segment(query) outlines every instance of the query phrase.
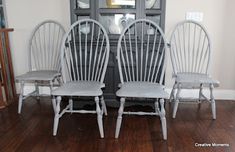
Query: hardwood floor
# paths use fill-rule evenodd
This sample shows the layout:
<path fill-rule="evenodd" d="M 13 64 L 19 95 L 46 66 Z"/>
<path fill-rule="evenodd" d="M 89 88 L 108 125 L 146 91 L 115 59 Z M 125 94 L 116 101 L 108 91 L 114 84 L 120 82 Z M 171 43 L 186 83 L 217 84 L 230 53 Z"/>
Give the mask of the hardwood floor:
<path fill-rule="evenodd" d="M 167 119 L 168 137 L 167 141 L 162 140 L 162 135 L 159 117 L 149 116 L 124 116 L 119 139 L 114 139 L 114 135 L 117 115 L 117 109 L 108 107 L 108 116 L 104 118 L 104 123 L 105 139 L 99 139 L 99 133 L 96 119 L 96 115 L 88 114 L 67 114 L 61 118 L 59 125 L 58 134 L 56 137 L 52 137 L 53 114 L 52 106 L 49 98 L 44 98 L 39 101 L 29 98 L 24 103 L 21 116 L 17 114 L 17 102 L 0 111 L 0 152 L 24 152 L 33 151 L 38 152 L 63 151 L 70 152 L 74 151 L 85 152 L 146 152 L 198 152 L 235 152 L 235 102 L 229 101 L 217 101 L 217 120 L 212 120 L 210 104 L 204 103 L 200 106 L 192 104 L 180 104 L 177 114 L 176 119 L 171 119 L 172 111 L 172 105 L 168 103 L 166 105 Z M 202 144 L 210 144 L 214 143 L 219 144 L 229 144 L 229 147 L 214 146 L 208 147 L 196 147 L 197 143 Z M 151 110 L 151 107 L 134 106 L 128 109 L 147 110 Z"/>

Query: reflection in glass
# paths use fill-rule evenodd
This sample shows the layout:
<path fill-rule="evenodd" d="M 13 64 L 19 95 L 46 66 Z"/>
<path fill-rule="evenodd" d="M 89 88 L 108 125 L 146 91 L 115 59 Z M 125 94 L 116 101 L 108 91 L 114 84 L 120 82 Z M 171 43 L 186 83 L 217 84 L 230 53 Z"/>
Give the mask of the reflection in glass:
<path fill-rule="evenodd" d="M 135 6 L 136 0 L 99 0 L 99 7 L 102 8 L 135 8 Z"/>
<path fill-rule="evenodd" d="M 145 0 L 145 8 L 148 9 L 160 9 L 160 0 Z"/>
<path fill-rule="evenodd" d="M 77 0 L 76 8 L 80 8 L 85 9 L 91 8 L 90 7 L 89 1 L 91 0 Z"/>
<path fill-rule="evenodd" d="M 135 15 L 133 14 L 110 14 L 106 15 L 102 15 L 100 16 L 100 20 L 101 24 L 105 27 L 109 34 L 121 34 L 122 31 L 126 26 L 127 25 L 131 22 L 134 21 L 135 17 Z"/>
<path fill-rule="evenodd" d="M 160 15 L 147 15 L 146 18 L 152 21 L 153 21 L 159 25 L 160 25 Z"/>
<path fill-rule="evenodd" d="M 90 32 L 90 25 L 89 24 L 85 25 L 87 24 L 83 24 L 82 26 L 81 24 L 80 31 L 82 34 L 89 34 Z M 77 20 L 88 19 L 91 17 L 89 16 L 84 15 L 82 16 L 77 16 Z"/>

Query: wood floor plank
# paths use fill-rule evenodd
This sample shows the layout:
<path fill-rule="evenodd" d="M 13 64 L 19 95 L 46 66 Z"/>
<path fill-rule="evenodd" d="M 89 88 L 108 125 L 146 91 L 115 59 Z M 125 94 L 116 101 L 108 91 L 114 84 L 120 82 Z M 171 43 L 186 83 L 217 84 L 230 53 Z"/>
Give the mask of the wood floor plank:
<path fill-rule="evenodd" d="M 0 111 L 0 152 L 50 152 L 72 152 L 76 151 L 83 152 L 157 152 L 219 152 L 235 152 L 235 101 L 217 101 L 217 119 L 212 121 L 211 108 L 209 103 L 202 103 L 201 106 L 190 104 L 180 104 L 176 118 L 172 120 L 172 112 L 173 104 L 166 103 L 166 113 L 168 138 L 167 142 L 163 140 L 160 120 L 158 116 L 130 116 L 124 115 L 119 138 L 115 140 L 114 136 L 116 124 L 117 112 L 118 108 L 112 108 L 108 107 L 108 116 L 103 117 L 105 137 L 104 139 L 100 139 L 96 115 L 88 114 L 65 114 L 60 120 L 57 136 L 53 137 L 52 135 L 53 119 L 54 115 L 51 103 L 50 98 L 43 98 L 38 101 L 32 98 L 28 98 L 24 103 L 21 116 L 17 114 L 17 102 Z M 149 106 L 131 106 L 128 110 L 144 110 L 149 111 L 154 110 Z M 215 146 L 205 147 L 195 146 L 196 143 L 201 144 L 207 143 L 208 144 L 229 144 L 229 147 Z"/>

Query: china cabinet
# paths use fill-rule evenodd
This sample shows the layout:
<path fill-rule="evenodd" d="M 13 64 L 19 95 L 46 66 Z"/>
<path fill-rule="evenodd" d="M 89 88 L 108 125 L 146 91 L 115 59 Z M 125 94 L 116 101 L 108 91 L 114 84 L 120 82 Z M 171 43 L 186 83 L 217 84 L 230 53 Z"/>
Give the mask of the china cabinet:
<path fill-rule="evenodd" d="M 144 18 L 149 19 L 155 22 L 164 30 L 165 18 L 165 0 L 70 0 L 71 20 L 71 24 L 78 20 L 86 18 L 91 18 L 96 20 L 100 22 L 106 29 L 109 35 L 111 48 L 109 62 L 106 75 L 105 80 L 106 87 L 104 91 L 105 98 L 111 100 L 116 99 L 115 93 L 117 89 L 118 83 L 120 82 L 119 77 L 118 68 L 117 70 L 116 52 L 117 42 L 120 34 L 127 24 L 131 22 L 136 19 Z M 80 29 L 85 32 L 89 31 L 89 29 Z"/>

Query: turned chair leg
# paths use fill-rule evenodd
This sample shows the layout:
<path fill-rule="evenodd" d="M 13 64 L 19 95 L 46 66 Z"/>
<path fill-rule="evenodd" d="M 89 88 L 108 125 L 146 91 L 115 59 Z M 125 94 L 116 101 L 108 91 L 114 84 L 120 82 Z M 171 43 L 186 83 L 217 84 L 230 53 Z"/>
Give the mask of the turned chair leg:
<path fill-rule="evenodd" d="M 172 102 L 172 100 L 175 100 L 175 92 L 177 85 L 177 83 L 175 82 L 172 89 L 170 96 L 169 102 Z"/>
<path fill-rule="evenodd" d="M 40 99 L 39 92 L 39 87 L 37 81 L 35 84 L 36 95 L 36 99 L 39 100 Z"/>
<path fill-rule="evenodd" d="M 157 99 L 154 103 L 155 108 L 155 112 L 158 113 L 159 113 L 160 109 L 159 111 L 159 103 Z"/>
<path fill-rule="evenodd" d="M 58 96 L 56 99 L 56 103 L 54 103 L 56 106 L 54 120 L 53 132 L 53 136 L 56 136 L 57 134 L 59 120 L 60 116 L 59 111 L 60 113 L 60 108 L 61 96 Z"/>
<path fill-rule="evenodd" d="M 118 138 L 119 136 L 120 129 L 121 127 L 122 119 L 122 115 L 124 110 L 125 98 L 121 98 L 120 101 L 120 107 L 119 108 L 117 121 L 116 125 L 115 138 Z"/>
<path fill-rule="evenodd" d="M 101 100 L 102 108 L 103 113 L 104 111 L 105 116 L 107 116 L 107 110 L 106 106 L 103 95 L 100 100 Z"/>
<path fill-rule="evenodd" d="M 212 113 L 213 119 L 216 119 L 216 105 L 214 97 L 213 92 L 214 87 L 212 83 L 210 86 L 210 99 L 211 103 Z"/>
<path fill-rule="evenodd" d="M 56 112 L 56 100 L 55 96 L 52 96 L 52 104 L 54 112 L 55 115 Z"/>
<path fill-rule="evenodd" d="M 69 100 L 69 105 L 70 105 L 69 109 L 71 114 L 72 114 L 73 108 L 73 101 L 71 97 Z"/>
<path fill-rule="evenodd" d="M 202 94 L 203 88 L 203 84 L 200 84 L 199 97 L 199 104 L 200 104 L 202 100 L 202 96 L 203 92 Z"/>
<path fill-rule="evenodd" d="M 99 97 L 95 97 L 96 106 L 97 118 L 98 125 L 100 134 L 101 139 L 102 138 L 104 138 L 103 122 L 102 118 L 103 116 L 102 115 L 102 111 L 99 104 Z"/>
<path fill-rule="evenodd" d="M 163 139 L 166 140 L 167 140 L 167 128 L 165 114 L 164 101 L 165 103 L 164 99 L 160 99 L 160 104 L 161 108 L 160 115 L 161 122 L 163 135 Z"/>
<path fill-rule="evenodd" d="M 50 94 L 52 94 L 53 86 L 54 82 L 52 82 L 55 80 L 50 81 Z"/>
<path fill-rule="evenodd" d="M 178 84 L 177 89 L 176 98 L 173 110 L 173 116 L 171 117 L 175 118 L 176 117 L 176 113 L 178 108 L 179 101 L 180 95 L 179 97 L 181 90 L 181 84 Z"/>
<path fill-rule="evenodd" d="M 21 82 L 20 85 L 21 85 L 19 98 L 18 105 L 18 114 L 21 114 L 22 107 L 24 95 L 24 82 Z"/>

